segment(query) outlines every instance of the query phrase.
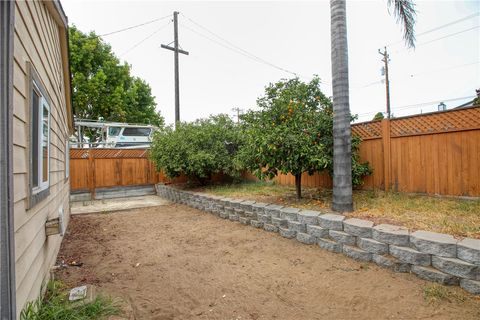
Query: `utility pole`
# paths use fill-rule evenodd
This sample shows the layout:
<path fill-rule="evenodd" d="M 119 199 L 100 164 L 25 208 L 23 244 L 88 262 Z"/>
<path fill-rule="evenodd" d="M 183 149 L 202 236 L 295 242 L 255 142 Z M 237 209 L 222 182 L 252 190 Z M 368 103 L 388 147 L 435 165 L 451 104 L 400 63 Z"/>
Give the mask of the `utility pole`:
<path fill-rule="evenodd" d="M 186 54 L 184 55 L 189 55 L 189 52 L 179 49 L 178 34 L 178 12 L 174 11 L 173 15 L 174 19 L 173 18 L 174 26 L 174 47 L 167 45 L 161 45 L 161 49 L 162 48 L 173 51 L 174 53 L 174 61 L 175 83 L 175 128 L 177 125 L 180 121 L 180 113 L 179 90 L 179 53 Z"/>
<path fill-rule="evenodd" d="M 390 103 L 390 99 L 389 80 L 389 73 L 388 69 L 389 55 L 388 55 L 386 47 L 384 47 L 384 52 L 382 52 L 379 48 L 379 54 L 383 56 L 383 58 L 384 59 L 380 60 L 384 62 L 385 75 L 386 93 L 386 100 L 387 114 L 387 118 L 390 119 L 391 115 Z"/>
<path fill-rule="evenodd" d="M 238 107 L 234 108 L 232 108 L 232 111 L 235 111 L 237 114 L 237 125 L 239 122 L 240 112 L 244 112 L 242 111 L 244 110 Z"/>

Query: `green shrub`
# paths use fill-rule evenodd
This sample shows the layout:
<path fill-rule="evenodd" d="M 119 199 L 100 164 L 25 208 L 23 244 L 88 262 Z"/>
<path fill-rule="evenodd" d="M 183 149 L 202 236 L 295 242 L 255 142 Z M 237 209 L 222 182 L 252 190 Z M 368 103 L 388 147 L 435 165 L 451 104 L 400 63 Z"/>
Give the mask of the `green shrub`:
<path fill-rule="evenodd" d="M 241 145 L 240 132 L 237 125 L 226 115 L 211 116 L 207 119 L 202 119 L 189 123 L 179 123 L 175 130 L 171 127 L 167 127 L 157 132 L 154 136 L 150 153 L 150 157 L 155 164 L 157 169 L 163 171 L 168 177 L 173 178 L 185 173 L 190 179 L 194 179 L 204 184 L 213 174 L 222 173 L 231 177 L 239 177 L 241 170 L 236 161 L 236 154 Z"/>

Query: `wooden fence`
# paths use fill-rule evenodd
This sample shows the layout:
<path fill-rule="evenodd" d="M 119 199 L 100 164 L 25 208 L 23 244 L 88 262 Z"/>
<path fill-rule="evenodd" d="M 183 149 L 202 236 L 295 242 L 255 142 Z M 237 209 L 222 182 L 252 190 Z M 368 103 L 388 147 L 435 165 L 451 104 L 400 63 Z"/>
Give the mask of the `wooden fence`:
<path fill-rule="evenodd" d="M 368 161 L 375 172 L 364 180 L 363 189 L 371 189 L 392 190 L 404 192 L 446 195 L 480 197 L 480 106 L 467 108 L 458 109 L 419 115 L 354 124 L 352 128 L 352 134 L 362 137 L 363 141 L 360 147 L 360 156 L 363 161 Z M 317 173 L 311 176 L 305 174 L 302 178 L 303 186 L 331 188 L 332 182 L 327 173 Z M 275 179 L 282 184 L 294 184 L 294 177 L 290 175 L 280 175 Z"/>
<path fill-rule="evenodd" d="M 395 190 L 403 192 L 480 197 L 480 107 L 473 107 L 393 119 L 360 123 L 352 126 L 352 134 L 362 137 L 363 141 L 360 147 L 360 154 L 362 161 L 368 161 L 375 172 L 364 180 L 363 189 Z M 142 185 L 150 185 L 160 182 L 186 182 L 185 176 L 170 181 L 162 173 L 157 173 L 154 166 L 149 160 L 146 149 L 71 149 L 70 171 L 71 191 L 88 191 L 94 194 L 96 188 Z M 317 173 L 311 176 L 305 174 L 302 178 L 302 185 L 309 187 L 332 188 L 331 178 L 325 173 Z M 280 175 L 275 178 L 278 183 L 294 185 L 294 177 L 290 175 Z M 221 180 L 220 174 L 215 180 Z"/>

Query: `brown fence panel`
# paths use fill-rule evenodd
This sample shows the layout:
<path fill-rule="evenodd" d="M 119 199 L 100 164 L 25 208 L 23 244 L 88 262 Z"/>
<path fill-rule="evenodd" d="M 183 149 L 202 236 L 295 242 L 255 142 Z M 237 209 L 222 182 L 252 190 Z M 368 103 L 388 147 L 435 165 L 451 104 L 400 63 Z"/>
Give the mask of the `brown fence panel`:
<path fill-rule="evenodd" d="M 159 180 L 159 176 L 155 169 L 154 165 L 148 158 L 148 149 L 70 149 L 70 159 L 71 191 L 86 191 L 88 190 L 94 194 L 96 188 L 131 186 L 156 184 Z"/>
<path fill-rule="evenodd" d="M 363 189 L 369 189 L 394 190 L 404 192 L 459 196 L 480 197 L 480 106 L 465 108 L 379 121 L 374 121 L 352 125 L 352 134 L 360 136 L 363 140 L 359 153 L 362 161 L 368 161 L 373 169 L 373 174 L 364 179 Z M 333 185 L 331 179 L 326 173 L 317 173 L 312 176 L 302 175 L 302 185 L 310 187 L 329 188 Z M 294 185 L 294 177 L 290 175 L 279 175 L 274 180 L 281 184 Z"/>

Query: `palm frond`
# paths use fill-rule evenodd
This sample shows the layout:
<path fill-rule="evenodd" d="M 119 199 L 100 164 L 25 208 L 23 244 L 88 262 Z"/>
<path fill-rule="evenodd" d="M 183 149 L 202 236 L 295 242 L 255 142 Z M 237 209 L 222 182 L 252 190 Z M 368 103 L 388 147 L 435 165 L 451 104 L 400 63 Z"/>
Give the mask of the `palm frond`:
<path fill-rule="evenodd" d="M 416 14 L 415 5 L 413 0 L 388 0 L 388 6 L 389 8 L 393 6 L 394 17 L 396 18 L 397 23 L 401 24 L 403 32 L 403 37 L 406 43 L 409 48 L 414 48 L 416 39 L 414 29 L 416 21 Z"/>

